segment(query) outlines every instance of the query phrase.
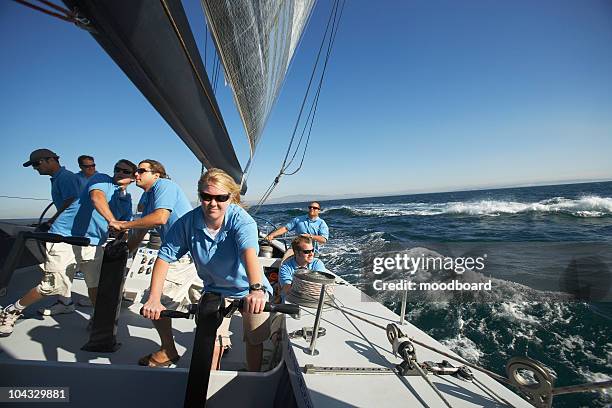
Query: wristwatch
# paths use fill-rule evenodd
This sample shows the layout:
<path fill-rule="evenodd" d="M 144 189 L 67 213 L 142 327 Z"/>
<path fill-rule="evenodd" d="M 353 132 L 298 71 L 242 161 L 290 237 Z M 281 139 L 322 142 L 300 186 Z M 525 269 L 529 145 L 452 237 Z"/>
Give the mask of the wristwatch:
<path fill-rule="evenodd" d="M 261 283 L 256 283 L 249 286 L 249 292 L 255 291 L 256 290 L 260 290 L 265 293 L 266 289 Z"/>

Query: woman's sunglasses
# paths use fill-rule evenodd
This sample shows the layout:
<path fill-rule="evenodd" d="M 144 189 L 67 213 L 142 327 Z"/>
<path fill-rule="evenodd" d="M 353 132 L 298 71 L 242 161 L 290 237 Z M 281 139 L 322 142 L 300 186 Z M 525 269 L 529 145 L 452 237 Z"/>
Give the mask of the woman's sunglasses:
<path fill-rule="evenodd" d="M 199 196 L 202 201 L 205 201 L 209 202 L 213 200 L 213 199 L 218 202 L 225 202 L 229 200 L 231 196 L 230 194 L 218 195 L 212 195 L 207 193 L 201 192 L 199 192 Z"/>
<path fill-rule="evenodd" d="M 307 207 L 312 210 L 320 210 L 320 207 L 312 206 Z"/>

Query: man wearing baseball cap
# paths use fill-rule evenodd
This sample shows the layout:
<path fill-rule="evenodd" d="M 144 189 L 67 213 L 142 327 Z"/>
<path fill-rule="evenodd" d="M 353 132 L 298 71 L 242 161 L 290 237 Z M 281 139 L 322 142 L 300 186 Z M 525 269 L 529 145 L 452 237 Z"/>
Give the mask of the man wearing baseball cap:
<path fill-rule="evenodd" d="M 53 203 L 56 208 L 56 213 L 48 220 L 43 225 L 44 230 L 49 230 L 58 217 L 75 202 L 79 195 L 80 189 L 80 185 L 77 176 L 60 164 L 58 155 L 49 149 L 36 149 L 30 155 L 30 159 L 23 164 L 24 167 L 31 167 L 41 175 L 46 175 L 51 176 L 51 194 Z M 55 307 L 40 310 L 41 313 L 48 315 L 73 312 L 74 308 L 71 297 L 62 296 L 58 296 L 58 301 Z"/>
<path fill-rule="evenodd" d="M 75 174 L 61 166 L 59 160 L 59 155 L 48 149 L 36 149 L 30 155 L 30 159 L 23 164 L 24 168 L 30 166 L 41 175 L 46 175 L 51 176 L 51 192 L 52 200 L 57 210 L 54 216 L 49 219 L 46 223 L 49 228 L 57 218 L 65 209 L 69 207 L 79 194 L 79 181 Z"/>
<path fill-rule="evenodd" d="M 95 304 L 101 265 L 103 258 L 103 246 L 109 235 L 108 223 L 131 217 L 131 200 L 126 203 L 116 203 L 129 184 L 133 182 L 136 165 L 129 160 L 123 159 L 117 162 L 114 168 L 114 177 L 104 174 L 96 174 L 77 200 L 73 201 L 51 226 L 50 233 L 66 236 L 77 236 L 90 238 L 90 246 L 74 246 L 64 242 L 45 243 L 45 261 L 42 266 L 43 275 L 39 284 L 32 288 L 22 297 L 0 311 L 0 337 L 5 337 L 12 334 L 17 320 L 22 317 L 25 309 L 46 297 L 58 295 L 58 301 L 48 308 L 38 309 L 44 315 L 52 315 L 74 312 L 75 307 L 70 296 L 73 276 L 77 269 L 82 270 L 91 302 Z M 30 161 L 43 175 L 47 164 L 42 162 L 48 159 Z"/>

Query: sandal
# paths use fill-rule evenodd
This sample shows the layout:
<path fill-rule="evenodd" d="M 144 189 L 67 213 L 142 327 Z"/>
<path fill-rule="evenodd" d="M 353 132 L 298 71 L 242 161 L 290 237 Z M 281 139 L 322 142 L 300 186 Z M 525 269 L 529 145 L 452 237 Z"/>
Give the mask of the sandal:
<path fill-rule="evenodd" d="M 138 364 L 142 366 L 154 367 L 155 368 L 168 368 L 172 365 L 176 365 L 180 359 L 180 356 L 167 360 L 163 362 L 158 361 L 153 358 L 152 353 L 145 356 L 138 360 Z"/>

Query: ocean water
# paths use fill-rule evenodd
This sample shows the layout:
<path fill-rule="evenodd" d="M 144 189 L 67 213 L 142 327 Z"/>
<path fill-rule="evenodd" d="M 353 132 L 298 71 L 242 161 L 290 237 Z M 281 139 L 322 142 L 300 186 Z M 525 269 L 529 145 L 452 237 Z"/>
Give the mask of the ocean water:
<path fill-rule="evenodd" d="M 321 216 L 330 226 L 331 238 L 321 252 L 321 258 L 329 269 L 358 285 L 366 284 L 362 269 L 364 253 L 383 252 L 397 248 L 426 247 L 428 243 L 489 243 L 502 251 L 508 243 L 532 244 L 536 254 L 542 246 L 568 243 L 572 245 L 612 245 L 612 182 L 576 184 L 355 199 L 322 202 L 323 210 Z M 408 307 L 407 319 L 468 360 L 504 375 L 506 362 L 513 356 L 528 356 L 542 362 L 556 378 L 555 386 L 562 386 L 612 379 L 612 303 L 605 301 L 544 301 L 537 297 L 533 301 L 524 294 L 544 292 L 545 282 L 560 280 L 544 267 L 543 263 L 531 262 L 509 268 L 498 268 L 495 277 L 498 290 L 505 294 L 494 301 L 483 302 L 448 299 L 438 302 L 425 301 L 411 302 Z M 555 396 L 553 407 L 600 407 L 612 405 L 612 390 Z M 307 202 L 263 206 L 257 214 L 281 226 L 292 217 L 306 213 Z M 399 297 L 382 298 L 386 306 L 399 313 L 400 306 Z M 609 282 L 601 282 L 605 293 L 610 289 Z"/>

